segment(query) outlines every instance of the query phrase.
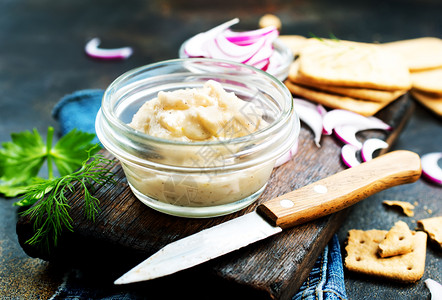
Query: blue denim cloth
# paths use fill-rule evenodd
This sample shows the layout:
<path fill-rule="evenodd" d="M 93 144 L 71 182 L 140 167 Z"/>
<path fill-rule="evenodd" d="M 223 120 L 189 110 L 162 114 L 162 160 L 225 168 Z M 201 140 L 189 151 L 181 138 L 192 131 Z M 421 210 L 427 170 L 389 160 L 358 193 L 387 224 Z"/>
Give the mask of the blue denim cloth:
<path fill-rule="evenodd" d="M 335 234 L 332 239 L 317 260 L 309 276 L 293 299 L 294 300 L 307 299 L 322 299 L 326 300 L 337 299 L 347 299 L 345 288 L 343 272 L 343 267 L 339 242 Z M 53 117 L 59 122 L 62 136 L 75 128 L 86 132 L 95 133 L 95 118 L 100 107 L 103 94 L 103 90 L 81 90 L 63 97 L 55 106 L 52 113 Z M 99 291 L 89 288 L 82 288 L 81 283 L 81 278 L 72 274 L 68 274 L 65 281 L 59 288 L 57 292 L 51 299 L 100 299 L 104 300 L 125 299 L 130 300 L 135 299 L 139 299 L 139 295 L 118 293 L 114 295 L 110 295 L 111 291 Z"/>
<path fill-rule="evenodd" d="M 53 118 L 59 122 L 61 135 L 63 135 L 75 128 L 84 132 L 95 133 L 95 118 L 101 106 L 101 100 L 105 91 L 98 89 L 90 89 L 88 90 L 81 90 L 65 96 L 53 107 L 52 114 Z M 94 142 L 99 142 L 97 138 L 95 138 Z"/>
<path fill-rule="evenodd" d="M 293 300 L 299 300 L 303 299 L 308 300 L 322 300 L 347 299 L 345 288 L 343 273 L 343 268 L 340 247 L 337 235 L 334 235 L 332 239 L 326 247 L 323 252 L 317 260 L 309 276 L 300 288 L 297 294 L 293 298 Z"/>

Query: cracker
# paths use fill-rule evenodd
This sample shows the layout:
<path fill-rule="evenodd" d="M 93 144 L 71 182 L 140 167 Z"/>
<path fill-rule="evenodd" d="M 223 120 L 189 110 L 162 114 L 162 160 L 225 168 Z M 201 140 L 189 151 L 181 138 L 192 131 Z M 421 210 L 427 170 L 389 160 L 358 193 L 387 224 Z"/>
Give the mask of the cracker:
<path fill-rule="evenodd" d="M 417 101 L 437 115 L 441 117 L 442 117 L 442 96 L 434 94 L 428 93 L 423 92 L 415 89 L 412 89 L 410 92 L 411 94 Z"/>
<path fill-rule="evenodd" d="M 369 275 L 377 276 L 403 282 L 414 282 L 420 279 L 423 275 L 425 267 L 426 251 L 426 241 L 427 237 L 425 233 L 421 232 L 412 232 L 413 250 L 406 254 L 383 258 L 379 257 L 377 253 L 379 244 L 388 232 L 383 230 L 369 230 L 365 231 L 359 230 L 349 230 L 348 244 L 345 248 L 347 254 L 345 261 L 345 266 L 348 270 Z"/>
<path fill-rule="evenodd" d="M 415 206 L 410 203 L 405 201 L 391 200 L 385 200 L 384 199 L 383 204 L 390 206 L 396 206 L 400 207 L 405 215 L 410 216 L 408 217 L 414 216 L 414 211 Z"/>
<path fill-rule="evenodd" d="M 307 87 L 319 89 L 319 90 L 353 98 L 378 102 L 390 102 L 405 94 L 408 90 L 380 90 L 363 88 L 351 87 L 347 87 L 327 85 L 321 84 L 308 79 L 302 76 L 298 72 L 298 67 L 299 63 L 296 61 L 291 64 L 288 79 L 292 82 L 298 84 L 303 85 Z"/>
<path fill-rule="evenodd" d="M 442 98 L 442 68 L 433 69 L 425 71 L 415 72 L 411 73 L 412 84 L 413 88 L 417 89 L 424 92 L 433 93 L 439 94 Z"/>
<path fill-rule="evenodd" d="M 442 40 L 435 37 L 423 37 L 421 38 L 411 39 L 382 44 L 383 47 L 402 56 L 410 71 L 417 71 L 435 68 L 442 67 Z"/>
<path fill-rule="evenodd" d="M 381 241 L 378 247 L 378 255 L 384 258 L 397 255 L 404 254 L 411 252 L 413 247 L 413 243 L 412 234 L 407 224 L 402 221 L 398 221 L 387 233 L 383 241 Z"/>
<path fill-rule="evenodd" d="M 411 80 L 409 71 L 407 66 L 399 56 L 384 49 L 378 45 L 373 44 L 344 41 L 310 39 L 307 43 L 301 50 L 299 60 L 299 73 L 303 76 L 324 84 L 329 85 L 360 87 L 387 90 L 407 90 L 411 88 Z"/>
<path fill-rule="evenodd" d="M 440 217 L 435 217 L 419 220 L 417 222 L 418 226 L 421 228 L 427 233 L 431 240 L 439 244 L 439 245 L 442 249 L 442 216 L 438 216 Z"/>
<path fill-rule="evenodd" d="M 378 102 L 372 101 L 353 98 L 325 92 L 314 89 L 304 86 L 293 83 L 286 79 L 285 84 L 292 93 L 297 95 L 301 97 L 323 105 L 330 108 L 337 109 L 344 109 L 352 111 L 360 114 L 366 116 L 371 116 L 375 114 L 380 110 L 386 106 L 392 101 Z"/>
<path fill-rule="evenodd" d="M 287 46 L 291 49 L 295 57 L 299 55 L 301 48 L 306 44 L 307 38 L 303 36 L 297 35 L 281 35 L 277 38 L 280 40 Z"/>

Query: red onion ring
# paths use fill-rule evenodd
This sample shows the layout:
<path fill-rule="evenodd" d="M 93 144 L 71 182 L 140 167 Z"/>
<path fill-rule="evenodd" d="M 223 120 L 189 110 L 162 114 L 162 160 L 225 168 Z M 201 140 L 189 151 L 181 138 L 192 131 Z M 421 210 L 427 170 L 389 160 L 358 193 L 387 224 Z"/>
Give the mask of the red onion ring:
<path fill-rule="evenodd" d="M 438 299 L 442 299 L 442 285 L 436 281 L 432 279 L 429 278 L 424 281 L 427 287 L 430 291 L 431 295 L 431 299 L 437 300 Z"/>
<path fill-rule="evenodd" d="M 98 47 L 100 43 L 101 42 L 99 38 L 92 38 L 85 46 L 85 51 L 87 55 L 94 58 L 111 60 L 116 59 L 126 59 L 132 55 L 133 51 L 131 47 L 126 47 L 110 49 L 106 49 L 100 48 Z"/>
<path fill-rule="evenodd" d="M 238 17 L 208 31 L 198 34 L 186 42 L 184 46 L 184 53 L 189 57 L 204 57 L 229 60 L 251 65 L 266 71 L 273 63 L 276 67 L 280 62 L 274 58 L 272 59 L 274 53 L 273 44 L 279 35 L 278 30 L 273 25 L 266 28 L 251 31 L 239 32 L 232 32 L 229 27 L 239 22 Z"/>
<path fill-rule="evenodd" d="M 267 34 L 273 33 L 276 28 L 272 26 L 268 26 L 270 27 L 267 27 L 255 30 L 242 32 L 236 32 L 229 29 L 225 30 L 224 34 L 227 39 L 231 42 L 237 45 L 247 45 L 251 44 L 255 42 L 264 36 L 269 35 Z"/>
<path fill-rule="evenodd" d="M 388 143 L 380 139 L 374 138 L 370 138 L 372 139 L 367 139 L 363 144 L 361 150 L 361 155 L 362 159 L 364 162 L 369 161 L 373 159 L 373 154 L 376 150 L 388 148 Z"/>
<path fill-rule="evenodd" d="M 314 141 L 317 147 L 320 147 L 320 141 L 322 134 L 323 124 L 322 126 L 323 117 L 321 113 L 322 109 L 317 107 L 318 105 L 303 99 L 295 98 L 293 100 L 295 111 L 298 115 L 301 121 L 303 122 L 312 129 L 314 136 Z"/>
<path fill-rule="evenodd" d="M 376 150 L 386 148 L 389 146 L 385 141 L 375 138 L 371 138 L 373 139 L 368 139 L 363 143 L 361 149 L 351 144 L 345 144 L 341 149 L 341 157 L 345 165 L 351 168 L 355 166 L 360 164 L 361 162 L 358 157 L 359 151 L 363 163 L 371 160 L 373 158 L 373 154 Z"/>
<path fill-rule="evenodd" d="M 421 156 L 422 174 L 430 181 L 439 185 L 442 185 L 442 169 L 439 167 L 438 162 L 442 157 L 442 152 L 432 152 Z"/>
<path fill-rule="evenodd" d="M 358 148 L 352 145 L 348 144 L 345 144 L 341 149 L 341 157 L 345 165 L 350 168 L 358 165 L 361 163 L 357 158 L 357 154 Z"/>
<path fill-rule="evenodd" d="M 326 113 L 323 119 L 323 133 L 327 135 L 331 135 L 334 129 L 339 126 L 344 125 L 351 124 L 356 125 L 360 130 L 373 129 L 377 129 L 390 130 L 393 128 L 381 120 L 375 117 L 366 117 L 362 115 L 358 114 L 354 112 L 342 109 L 334 109 Z"/>

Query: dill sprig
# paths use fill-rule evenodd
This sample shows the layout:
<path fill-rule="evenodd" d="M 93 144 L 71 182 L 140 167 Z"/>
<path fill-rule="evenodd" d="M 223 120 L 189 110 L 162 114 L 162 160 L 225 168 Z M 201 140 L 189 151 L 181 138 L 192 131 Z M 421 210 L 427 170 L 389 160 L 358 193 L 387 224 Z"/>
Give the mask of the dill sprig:
<path fill-rule="evenodd" d="M 70 207 L 67 196 L 75 190 L 81 189 L 84 199 L 84 211 L 87 218 L 94 221 L 96 213 L 99 212 L 99 200 L 91 194 L 90 190 L 94 183 L 102 185 L 109 181 L 114 182 L 112 178 L 113 174 L 110 170 L 110 166 L 115 162 L 96 154 L 84 161 L 80 169 L 70 174 L 55 178 L 43 179 L 45 178 L 35 178 L 33 184 L 28 187 L 26 192 L 21 200 L 15 205 L 24 206 L 35 203 L 21 214 L 24 216 L 29 216 L 33 223 L 34 235 L 25 242 L 31 245 L 39 244 L 50 249 L 51 245 L 56 246 L 60 235 L 64 229 L 66 229 L 73 232 L 72 219 L 69 213 Z"/>

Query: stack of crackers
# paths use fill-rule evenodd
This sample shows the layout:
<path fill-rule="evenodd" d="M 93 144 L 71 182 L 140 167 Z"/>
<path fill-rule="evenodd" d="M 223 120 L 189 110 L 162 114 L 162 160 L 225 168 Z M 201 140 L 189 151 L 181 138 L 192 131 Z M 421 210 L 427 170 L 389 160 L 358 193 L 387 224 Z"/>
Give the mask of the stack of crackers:
<path fill-rule="evenodd" d="M 411 94 L 416 100 L 442 118 L 442 40 L 434 37 L 424 37 L 420 38 L 387 43 L 382 45 L 385 49 L 399 54 L 403 58 L 407 65 L 411 74 L 412 82 L 412 87 Z"/>
<path fill-rule="evenodd" d="M 298 58 L 292 63 L 288 78 L 285 82 L 286 85 L 293 94 L 334 109 L 336 108 L 349 110 L 367 116 L 373 115 L 400 96 L 406 93 L 411 87 L 411 77 L 408 67 L 402 57 L 376 44 L 364 43 L 340 40 L 310 38 L 304 41 L 298 52 Z"/>

